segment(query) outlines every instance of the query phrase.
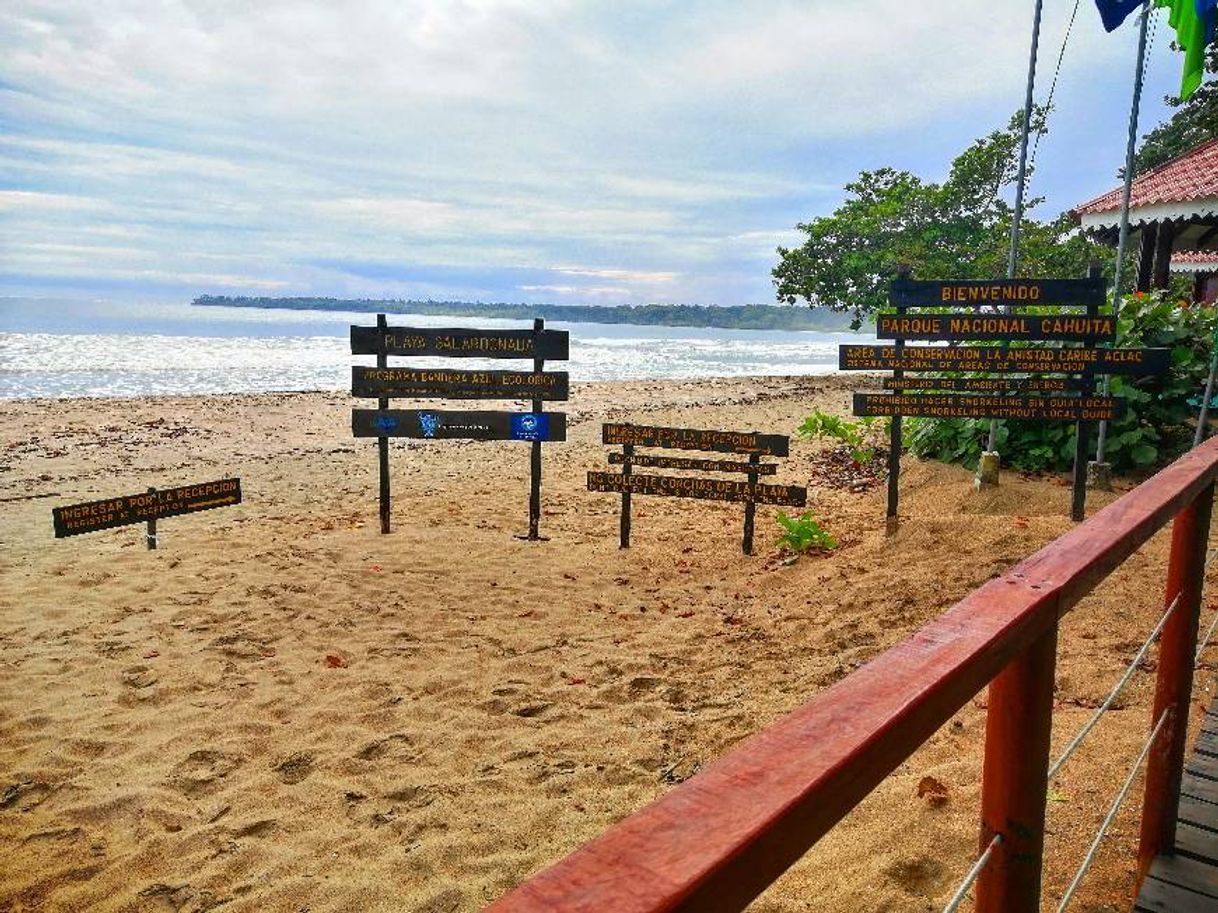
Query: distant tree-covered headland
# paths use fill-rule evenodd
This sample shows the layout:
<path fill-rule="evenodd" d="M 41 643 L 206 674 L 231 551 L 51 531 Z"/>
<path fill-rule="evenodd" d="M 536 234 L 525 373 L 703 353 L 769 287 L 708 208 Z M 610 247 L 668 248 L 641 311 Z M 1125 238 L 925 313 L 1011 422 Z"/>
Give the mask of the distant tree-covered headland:
<path fill-rule="evenodd" d="M 457 301 L 413 300 L 344 299 L 313 297 L 239 297 L 203 295 L 193 299 L 193 305 L 385 313 L 529 320 L 537 317 L 558 321 L 590 323 L 719 328 L 728 329 L 841 331 L 849 329 L 850 317 L 819 308 L 809 309 L 770 305 L 716 306 L 654 304 L 633 306 L 477 303 Z"/>

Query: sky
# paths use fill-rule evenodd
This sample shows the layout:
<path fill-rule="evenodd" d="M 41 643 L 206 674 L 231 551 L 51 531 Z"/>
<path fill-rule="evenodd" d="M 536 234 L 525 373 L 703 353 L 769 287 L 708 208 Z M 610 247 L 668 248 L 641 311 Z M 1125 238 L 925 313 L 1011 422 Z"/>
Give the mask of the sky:
<path fill-rule="evenodd" d="M 941 181 L 954 154 L 1005 122 L 1023 104 L 1033 0 L 803 0 L 799 2 L 574 2 L 530 0 L 350 0 L 346 2 L 181 0 L 7 0 L 0 8 L 0 295 L 187 301 L 199 294 L 415 298 L 590 304 L 772 302 L 775 247 L 798 245 L 797 223 L 832 212 L 859 171 L 888 165 Z M 1032 214 L 1045 219 L 1114 187 L 1124 154 L 1137 35 L 1133 17 L 1114 34 L 1104 33 L 1092 0 L 1081 0 L 1029 193 L 1046 199 Z M 1177 91 L 1181 64 L 1161 10 L 1156 17 L 1141 132 L 1171 116 L 1162 98 Z M 1045 0 L 1037 99 L 1044 102 L 1075 0 Z"/>

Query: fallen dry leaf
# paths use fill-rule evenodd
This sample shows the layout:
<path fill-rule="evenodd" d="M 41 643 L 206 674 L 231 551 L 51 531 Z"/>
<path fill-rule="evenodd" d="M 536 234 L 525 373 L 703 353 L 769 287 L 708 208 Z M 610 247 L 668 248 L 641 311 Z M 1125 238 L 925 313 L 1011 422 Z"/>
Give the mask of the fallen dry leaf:
<path fill-rule="evenodd" d="M 940 805 L 947 802 L 949 797 L 948 788 L 942 782 L 931 776 L 925 776 L 918 783 L 917 792 L 918 798 L 924 798 L 932 805 Z"/>

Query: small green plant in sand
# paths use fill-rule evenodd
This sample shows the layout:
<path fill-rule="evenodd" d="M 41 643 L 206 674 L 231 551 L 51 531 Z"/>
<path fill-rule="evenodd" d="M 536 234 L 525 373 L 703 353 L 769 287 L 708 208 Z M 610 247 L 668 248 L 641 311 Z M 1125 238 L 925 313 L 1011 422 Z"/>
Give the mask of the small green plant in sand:
<path fill-rule="evenodd" d="M 845 446 L 854 462 L 860 465 L 868 465 L 875 459 L 879 446 L 879 437 L 883 430 L 883 424 L 879 419 L 872 417 L 865 417 L 855 421 L 824 412 L 818 409 L 806 418 L 797 430 L 800 435 L 811 439 L 824 438 L 837 441 Z"/>
<path fill-rule="evenodd" d="M 776 514 L 776 521 L 783 530 L 776 540 L 777 544 L 796 554 L 801 554 L 813 550 L 832 550 L 838 547 L 838 541 L 818 523 L 809 510 L 798 517 L 793 517 L 780 510 Z"/>

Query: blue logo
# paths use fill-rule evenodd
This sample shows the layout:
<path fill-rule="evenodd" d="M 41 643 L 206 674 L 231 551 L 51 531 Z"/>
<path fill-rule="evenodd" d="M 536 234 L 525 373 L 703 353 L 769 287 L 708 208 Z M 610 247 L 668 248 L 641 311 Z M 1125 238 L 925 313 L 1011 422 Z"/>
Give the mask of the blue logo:
<path fill-rule="evenodd" d="M 549 416 L 535 413 L 526 413 L 511 415 L 511 438 L 515 440 L 534 441 L 544 441 L 549 439 Z"/>
<path fill-rule="evenodd" d="M 440 426 L 440 418 L 437 414 L 429 412 L 418 412 L 417 418 L 422 434 L 424 438 L 435 438 Z"/>
<path fill-rule="evenodd" d="M 387 434 L 397 429 L 399 423 L 397 417 L 386 415 L 378 415 L 372 423 L 377 430 Z"/>

